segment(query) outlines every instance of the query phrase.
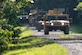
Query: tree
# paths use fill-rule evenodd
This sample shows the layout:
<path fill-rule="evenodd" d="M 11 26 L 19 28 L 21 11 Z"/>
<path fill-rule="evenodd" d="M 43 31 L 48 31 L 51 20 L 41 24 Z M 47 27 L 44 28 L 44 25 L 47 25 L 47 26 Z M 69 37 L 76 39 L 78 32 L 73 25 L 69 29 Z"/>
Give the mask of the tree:
<path fill-rule="evenodd" d="M 18 23 L 17 16 L 17 15 L 22 14 L 20 13 L 25 12 L 20 9 L 30 5 L 31 4 L 30 1 L 26 0 L 0 0 L 0 19 L 7 19 L 9 24 L 13 24 L 12 23 L 16 24 L 17 21 Z"/>
<path fill-rule="evenodd" d="M 19 21 L 19 18 L 18 20 L 17 15 L 21 14 L 23 11 L 21 11 L 21 8 L 25 7 L 30 5 L 30 1 L 26 0 L 0 0 L 0 53 L 7 49 L 8 49 L 8 44 L 13 43 L 17 42 L 16 41 L 15 38 L 19 37 L 20 30 L 18 29 L 14 29 L 15 26 L 16 24 L 17 25 Z M 14 24 L 15 24 L 15 25 L 14 25 Z"/>
<path fill-rule="evenodd" d="M 82 25 L 82 2 L 79 2 L 77 6 L 75 6 L 77 7 L 73 9 L 78 12 L 77 17 L 77 23 L 81 25 Z"/>
<path fill-rule="evenodd" d="M 82 2 L 79 2 L 77 6 L 76 7 L 77 12 L 78 11 L 82 11 Z"/>

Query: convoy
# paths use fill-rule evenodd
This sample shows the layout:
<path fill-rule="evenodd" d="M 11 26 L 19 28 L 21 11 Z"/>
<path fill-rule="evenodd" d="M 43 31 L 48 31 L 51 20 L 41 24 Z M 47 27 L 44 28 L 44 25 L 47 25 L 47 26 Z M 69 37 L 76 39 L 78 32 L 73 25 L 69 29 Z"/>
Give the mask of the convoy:
<path fill-rule="evenodd" d="M 44 34 L 47 35 L 49 34 L 49 31 L 53 31 L 60 30 L 64 32 L 64 34 L 69 34 L 69 29 L 70 23 L 70 19 L 68 14 L 62 13 L 66 10 L 62 9 L 54 9 L 52 10 L 48 10 L 48 12 L 47 13 L 43 15 L 41 14 L 37 15 L 36 22 L 36 28 L 39 32 L 40 31 L 43 29 L 44 30 Z"/>

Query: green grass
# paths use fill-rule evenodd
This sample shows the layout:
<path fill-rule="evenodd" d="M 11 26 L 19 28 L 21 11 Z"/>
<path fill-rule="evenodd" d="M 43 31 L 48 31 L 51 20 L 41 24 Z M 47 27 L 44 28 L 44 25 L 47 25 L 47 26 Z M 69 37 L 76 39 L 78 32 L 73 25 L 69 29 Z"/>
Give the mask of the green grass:
<path fill-rule="evenodd" d="M 70 31 L 73 35 L 74 33 L 77 34 L 82 34 L 82 26 L 77 25 L 75 26 L 76 25 L 70 27 Z"/>
<path fill-rule="evenodd" d="M 44 39 L 36 38 L 38 37 L 31 36 L 32 32 L 33 31 L 26 28 L 27 27 L 22 27 L 21 29 L 22 33 L 20 33 L 21 38 L 20 38 L 18 43 L 16 44 L 9 44 L 8 47 L 9 45 L 9 50 L 4 52 L 2 55 L 69 55 L 69 54 L 68 50 L 64 47 L 52 41 Z M 25 37 L 24 35 L 25 33 Z M 30 34 L 27 34 L 28 33 Z"/>
<path fill-rule="evenodd" d="M 68 55 L 68 52 L 64 47 L 54 43 L 55 44 L 49 44 L 42 47 L 36 47 L 30 48 L 26 49 L 28 48 L 16 50 L 14 51 L 10 51 L 4 54 L 5 55 Z"/>
<path fill-rule="evenodd" d="M 60 35 L 60 38 L 75 38 L 73 35 L 80 36 L 82 36 L 82 26 L 77 25 L 75 26 L 76 25 L 71 25 L 70 28 L 70 33 L 71 35 L 67 35 L 63 34 Z"/>
<path fill-rule="evenodd" d="M 74 38 L 74 36 L 67 35 L 63 34 L 59 35 L 60 38 Z"/>
<path fill-rule="evenodd" d="M 22 26 L 22 27 L 19 26 L 14 29 L 20 29 L 21 31 L 20 35 L 19 33 L 20 38 L 23 38 L 31 35 L 32 33 L 33 35 L 33 31 L 29 29 L 26 27 Z"/>

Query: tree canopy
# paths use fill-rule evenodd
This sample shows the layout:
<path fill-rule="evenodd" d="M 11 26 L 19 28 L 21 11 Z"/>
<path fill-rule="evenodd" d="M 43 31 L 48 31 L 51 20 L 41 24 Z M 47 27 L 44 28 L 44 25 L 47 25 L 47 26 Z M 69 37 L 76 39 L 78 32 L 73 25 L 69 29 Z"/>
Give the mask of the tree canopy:
<path fill-rule="evenodd" d="M 79 3 L 76 8 L 77 11 L 82 11 L 82 2 L 79 2 Z"/>
<path fill-rule="evenodd" d="M 29 0 L 0 0 L 0 19 L 7 19 L 9 23 L 10 22 L 11 22 L 15 20 L 16 22 L 16 19 L 17 15 L 22 14 L 20 13 L 25 12 L 20 9 L 30 5 L 31 4 Z"/>

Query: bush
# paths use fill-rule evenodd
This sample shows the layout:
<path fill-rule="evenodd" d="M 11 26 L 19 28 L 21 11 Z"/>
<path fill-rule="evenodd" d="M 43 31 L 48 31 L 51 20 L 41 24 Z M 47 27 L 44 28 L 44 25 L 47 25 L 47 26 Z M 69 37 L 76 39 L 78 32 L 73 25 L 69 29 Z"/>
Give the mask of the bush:
<path fill-rule="evenodd" d="M 16 44 L 18 41 L 17 37 L 18 39 L 19 37 L 20 30 L 18 29 L 13 29 L 16 28 L 12 25 L 6 23 L 6 21 L 0 20 L 0 52 L 4 52 L 3 51 L 8 49 L 8 44 Z"/>
<path fill-rule="evenodd" d="M 13 34 L 13 31 L 10 31 L 6 29 L 6 30 L 1 29 L 0 32 L 0 52 L 4 51 L 4 50 L 8 49 L 8 44 L 11 42 L 12 38 L 11 38 Z"/>
<path fill-rule="evenodd" d="M 17 37 L 18 39 L 19 37 L 20 30 L 18 29 L 14 30 L 14 29 L 10 31 L 11 30 L 5 29 L 6 30 L 2 29 L 0 31 L 0 52 L 1 52 L 8 49 L 8 44 L 16 44 L 18 41 Z"/>
<path fill-rule="evenodd" d="M 82 2 L 79 2 L 77 6 L 75 6 L 77 7 L 73 9 L 76 11 L 77 11 L 77 16 L 76 23 L 80 25 L 82 25 Z"/>
<path fill-rule="evenodd" d="M 6 38 L 0 37 L 0 53 L 4 51 L 5 50 L 7 50 L 8 46 L 8 44 L 5 39 Z"/>

